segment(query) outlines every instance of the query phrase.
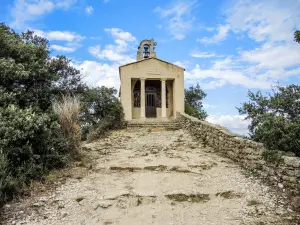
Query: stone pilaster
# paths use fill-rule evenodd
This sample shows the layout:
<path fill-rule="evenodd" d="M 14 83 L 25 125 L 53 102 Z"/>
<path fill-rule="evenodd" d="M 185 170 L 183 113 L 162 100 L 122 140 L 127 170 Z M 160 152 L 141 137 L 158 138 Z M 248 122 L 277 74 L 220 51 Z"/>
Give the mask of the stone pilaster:
<path fill-rule="evenodd" d="M 165 119 L 166 117 L 166 79 L 161 79 L 161 99 L 162 115 L 162 119 Z"/>
<path fill-rule="evenodd" d="M 145 78 L 140 78 L 141 86 L 141 91 L 140 102 L 141 100 L 140 105 L 140 107 L 141 111 L 140 109 L 141 114 L 140 117 L 141 119 L 145 119 Z"/>

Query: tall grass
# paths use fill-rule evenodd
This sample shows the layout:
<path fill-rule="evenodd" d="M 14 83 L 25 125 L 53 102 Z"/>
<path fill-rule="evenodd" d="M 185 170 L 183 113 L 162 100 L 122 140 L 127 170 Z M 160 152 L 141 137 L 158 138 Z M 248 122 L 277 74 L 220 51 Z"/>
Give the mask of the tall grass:
<path fill-rule="evenodd" d="M 69 147 L 71 152 L 77 152 L 80 147 L 81 134 L 80 129 L 79 121 L 80 107 L 80 102 L 77 96 L 64 95 L 61 99 L 53 101 L 52 105 L 54 113 L 58 116 L 63 136 L 68 140 Z"/>

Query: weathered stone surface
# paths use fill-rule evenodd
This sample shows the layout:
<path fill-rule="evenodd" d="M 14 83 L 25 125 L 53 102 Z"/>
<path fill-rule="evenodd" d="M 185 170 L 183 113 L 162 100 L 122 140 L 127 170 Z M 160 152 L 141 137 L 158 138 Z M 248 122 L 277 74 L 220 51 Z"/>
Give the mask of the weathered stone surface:
<path fill-rule="evenodd" d="M 108 208 L 114 204 L 110 201 L 106 201 L 104 200 L 102 201 L 96 202 L 94 205 L 94 210 L 96 210 L 100 207 L 105 209 Z"/>
<path fill-rule="evenodd" d="M 263 146 L 263 144 L 248 140 L 236 135 L 229 134 L 225 128 L 211 124 L 206 121 L 201 121 L 184 114 L 178 114 L 179 117 L 178 122 L 183 127 L 189 131 L 192 136 L 196 134 L 200 141 L 203 142 L 208 146 L 215 149 L 215 151 L 220 153 L 237 162 L 246 169 L 255 169 L 258 174 L 275 184 L 278 182 L 283 182 L 279 185 L 288 186 L 291 192 L 295 192 L 300 191 L 300 182 L 298 182 L 300 177 L 300 158 L 292 156 L 283 156 L 283 162 L 266 162 L 262 155 L 266 150 Z"/>
<path fill-rule="evenodd" d="M 233 143 L 226 145 L 217 140 L 220 130 L 212 136 L 208 133 L 215 131 L 211 127 L 203 134 L 204 125 L 198 122 L 194 127 L 201 126 L 196 132 L 197 138 L 186 130 L 182 129 L 174 131 L 164 130 L 165 131 L 137 130 L 131 128 L 124 130 L 112 132 L 108 137 L 89 144 L 90 148 L 83 151 L 93 163 L 93 167 L 81 175 L 82 179 L 74 179 L 72 169 L 77 170 L 80 165 L 71 168 L 65 181 L 53 190 L 53 194 L 43 192 L 44 198 L 38 192 L 21 202 L 4 207 L 6 220 L 3 224 L 11 224 L 14 220 L 17 224 L 38 225 L 91 224 L 146 225 L 159 224 L 202 225 L 215 224 L 227 225 L 246 224 L 259 224 L 256 222 L 262 221 L 266 224 L 283 224 L 281 218 L 287 211 L 283 204 L 279 203 L 277 194 L 270 190 L 269 186 L 245 175 L 245 171 L 240 168 L 239 163 L 246 168 L 257 166 L 257 160 L 248 159 L 243 151 L 245 147 L 239 148 Z M 211 144 L 223 148 L 212 148 L 197 140 L 211 139 Z M 42 203 L 42 207 L 27 207 L 37 202 Z M 228 140 L 232 141 L 232 137 L 224 135 L 224 141 Z M 228 154 L 232 154 L 232 160 L 228 159 Z M 19 218 L 18 212 L 25 211 Z M 102 154 L 104 148 L 107 154 Z M 252 205 L 248 204 L 252 199 Z M 216 154 L 221 150 L 221 154 Z M 269 168 L 266 163 L 265 167 Z"/>
<path fill-rule="evenodd" d="M 293 198 L 291 203 L 294 209 L 300 212 L 300 196 L 295 197 Z"/>
<path fill-rule="evenodd" d="M 284 159 L 284 163 L 289 166 L 296 167 L 294 168 L 299 168 L 300 166 L 300 159 L 296 157 L 283 156 L 282 158 Z"/>
<path fill-rule="evenodd" d="M 285 172 L 288 176 L 295 177 L 295 170 L 286 170 Z"/>
<path fill-rule="evenodd" d="M 243 153 L 250 154 L 251 154 L 256 151 L 252 148 L 245 148 L 244 150 L 243 148 Z"/>

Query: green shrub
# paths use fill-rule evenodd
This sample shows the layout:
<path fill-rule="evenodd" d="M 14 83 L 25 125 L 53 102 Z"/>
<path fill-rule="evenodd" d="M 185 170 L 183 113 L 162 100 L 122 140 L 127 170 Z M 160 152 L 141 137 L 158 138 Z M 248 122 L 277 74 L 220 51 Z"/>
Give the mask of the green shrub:
<path fill-rule="evenodd" d="M 28 183 L 30 179 L 40 179 L 43 175 L 43 174 L 51 169 L 62 167 L 67 161 L 68 157 L 66 153 L 67 149 L 66 141 L 61 136 L 59 124 L 53 119 L 55 118 L 43 113 L 35 113 L 32 108 L 25 109 L 21 109 L 14 105 L 10 105 L 5 108 L 0 108 L 0 150 L 1 158 L 0 163 L 2 168 L 1 181 L 1 199 L 9 199 L 16 190 L 22 190 L 22 187 Z"/>
<path fill-rule="evenodd" d="M 194 108 L 187 104 L 185 104 L 185 113 L 189 115 L 191 115 L 195 114 L 196 110 L 195 108 L 194 110 Z"/>
<path fill-rule="evenodd" d="M 266 162 L 274 164 L 277 164 L 283 160 L 282 157 L 282 156 L 278 151 L 272 150 L 266 150 L 262 152 L 262 157 Z"/>
<path fill-rule="evenodd" d="M 16 186 L 15 181 L 11 176 L 10 172 L 9 171 L 9 164 L 6 155 L 5 155 L 2 153 L 0 153 L 0 207 L 1 207 L 3 203 L 10 199 L 14 192 L 15 194 L 16 190 Z"/>
<path fill-rule="evenodd" d="M 58 118 L 54 114 L 52 110 L 52 101 L 61 95 L 76 94 L 82 93 L 85 89 L 86 85 L 82 83 L 80 71 L 71 66 L 70 60 L 63 56 L 52 57 L 50 54 L 49 44 L 47 40 L 41 37 L 36 36 L 32 31 L 28 31 L 21 34 L 16 33 L 7 26 L 0 23 L 0 134 L 0 202 L 3 203 L 8 200 L 15 194 L 22 192 L 31 179 L 41 179 L 49 170 L 59 168 L 66 164 L 69 158 L 70 149 L 73 149 L 69 140 L 58 122 Z M 79 127 L 75 127 L 79 131 Z"/>
<path fill-rule="evenodd" d="M 207 117 L 207 113 L 206 112 L 203 108 L 203 104 L 202 102 L 205 97 L 206 97 L 206 94 L 200 87 L 198 83 L 195 87 L 193 86 L 189 87 L 189 89 L 185 89 L 185 113 L 189 115 L 197 118 L 201 120 L 203 120 Z"/>
<path fill-rule="evenodd" d="M 200 120 L 204 120 L 207 116 L 206 112 L 204 111 L 199 111 L 187 104 L 185 104 L 185 113 L 189 115 L 199 119 Z"/>
<path fill-rule="evenodd" d="M 250 138 L 255 141 L 262 142 L 268 150 L 278 150 L 286 152 L 291 152 L 300 157 L 300 85 L 291 84 L 287 86 L 277 86 L 273 88 L 273 92 L 267 95 L 264 95 L 259 91 L 255 93 L 250 91 L 248 93 L 249 101 L 242 104 L 242 106 L 237 109 L 241 115 L 246 115 L 246 119 L 249 119 L 250 123 L 249 128 L 250 134 Z"/>
<path fill-rule="evenodd" d="M 114 88 L 108 88 L 103 86 L 96 88 L 91 88 L 86 91 L 82 97 L 82 113 L 80 118 L 81 122 L 81 127 L 84 140 L 86 138 L 92 140 L 98 138 L 104 135 L 107 131 L 123 127 L 125 123 L 123 109 L 120 102 L 116 96 L 115 97 L 116 91 Z"/>

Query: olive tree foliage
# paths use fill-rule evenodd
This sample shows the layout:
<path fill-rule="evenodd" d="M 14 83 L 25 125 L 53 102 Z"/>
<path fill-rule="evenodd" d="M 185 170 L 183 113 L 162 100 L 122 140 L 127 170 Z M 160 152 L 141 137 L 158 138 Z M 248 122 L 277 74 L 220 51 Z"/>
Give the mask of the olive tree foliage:
<path fill-rule="evenodd" d="M 98 88 L 89 88 L 82 81 L 80 71 L 71 66 L 70 60 L 63 56 L 51 57 L 48 40 L 38 36 L 31 31 L 18 34 L 4 24 L 0 24 L 0 204 L 12 198 L 14 194 L 21 193 L 32 179 L 43 179 L 43 175 L 50 170 L 64 166 L 76 152 L 74 148 L 80 146 L 80 131 L 94 138 L 101 136 L 107 130 L 121 127 L 123 123 L 123 110 L 119 101 L 115 96 L 116 90 L 104 87 Z M 80 125 L 78 122 L 76 118 L 80 119 Z"/>
<path fill-rule="evenodd" d="M 249 126 L 250 138 L 256 141 L 262 142 L 269 150 L 277 150 L 296 153 L 295 154 L 300 157 L 300 86 L 292 84 L 285 87 L 281 86 L 277 86 L 273 88 L 272 92 L 267 95 L 264 95 L 259 91 L 255 93 L 248 91 L 249 102 L 243 103 L 241 107 L 237 108 L 241 115 L 246 115 L 246 119 L 249 119 L 251 122 Z"/>
<path fill-rule="evenodd" d="M 31 30 L 20 34 L 16 33 L 4 24 L 0 24 L 0 166 L 1 170 L 0 175 L 0 202 L 3 202 L 11 198 L 13 194 L 21 190 L 23 185 L 25 185 L 32 179 L 40 179 L 45 172 L 51 169 L 59 167 L 66 163 L 68 156 L 68 148 L 66 140 L 62 137 L 57 117 L 53 113 L 51 105 L 53 100 L 65 94 L 78 94 L 83 93 L 86 88 L 81 81 L 81 73 L 70 65 L 70 60 L 63 56 L 51 57 L 50 55 L 49 44 L 47 40 L 41 37 L 36 36 Z"/>
<path fill-rule="evenodd" d="M 236 107 L 241 115 L 246 115 L 246 119 L 249 119 L 251 122 L 249 126 L 250 138 L 256 141 L 262 142 L 269 150 L 277 150 L 289 152 L 293 152 L 295 155 L 300 156 L 300 86 L 298 85 L 292 84 L 285 87 L 278 85 L 272 89 L 272 94 L 264 95 L 259 91 L 255 93 L 248 91 L 249 102 L 243 103 L 241 107 Z M 294 41 L 300 43 L 300 31 L 296 30 L 294 33 Z"/>
<path fill-rule="evenodd" d="M 195 117 L 201 120 L 203 120 L 207 117 L 207 113 L 206 112 L 203 108 L 203 104 L 202 102 L 205 97 L 206 97 L 206 93 L 201 89 L 199 84 L 198 83 L 195 87 L 193 86 L 192 86 L 187 89 L 185 89 L 185 113 L 187 113 L 187 114 Z"/>
<path fill-rule="evenodd" d="M 32 31 L 28 31 L 19 35 L 2 24 L 0 27 L 0 64 L 1 78 L 0 83 L 1 91 L 14 95 L 15 103 L 22 108 L 29 107 L 33 107 L 38 108 L 44 111 L 50 108 L 52 99 L 55 95 L 59 95 L 70 92 L 75 93 L 84 91 L 85 86 L 81 81 L 81 73 L 70 65 L 70 61 L 64 56 L 50 57 L 49 44 L 47 40 L 35 35 Z"/>

